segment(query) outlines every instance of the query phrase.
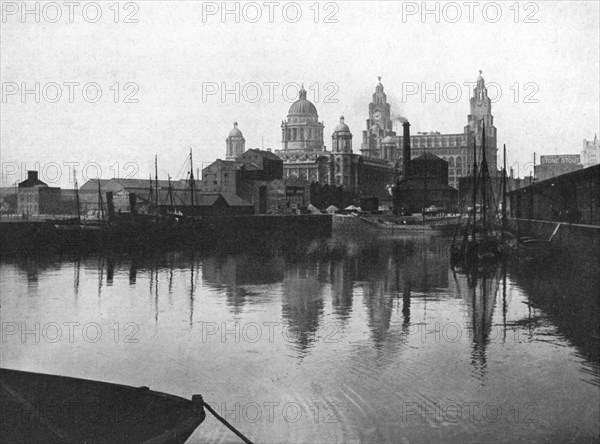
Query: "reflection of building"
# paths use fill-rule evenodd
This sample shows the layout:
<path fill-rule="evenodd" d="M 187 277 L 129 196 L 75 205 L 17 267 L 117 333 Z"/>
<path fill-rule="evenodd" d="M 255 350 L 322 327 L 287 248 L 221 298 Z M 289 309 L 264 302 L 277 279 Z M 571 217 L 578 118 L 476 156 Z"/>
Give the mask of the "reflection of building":
<path fill-rule="evenodd" d="M 286 338 L 293 340 L 302 351 L 306 350 L 317 339 L 316 334 L 319 328 L 319 321 L 322 314 L 324 305 L 323 296 L 323 286 L 319 274 L 319 264 L 305 263 L 296 263 L 294 269 L 286 270 L 282 285 L 282 315 L 287 323 Z"/>
<path fill-rule="evenodd" d="M 227 304 L 235 315 L 241 313 L 244 306 L 252 293 L 243 287 L 247 285 L 259 285 L 279 282 L 283 281 L 283 260 L 277 257 L 265 258 L 260 262 L 255 260 L 254 256 L 238 255 L 234 256 L 228 255 L 226 256 L 208 256 L 202 260 L 202 277 L 204 282 L 212 287 L 225 290 Z"/>
<path fill-rule="evenodd" d="M 581 162 L 584 168 L 596 165 L 600 163 L 600 145 L 596 134 L 593 141 L 583 140 L 583 150 L 581 154 Z"/>
<path fill-rule="evenodd" d="M 584 168 L 580 163 L 580 155 L 569 155 L 540 155 L 540 164 L 534 166 L 534 176 L 537 181 L 541 181 L 564 174 L 572 172 Z"/>
<path fill-rule="evenodd" d="M 482 277 L 478 278 L 470 277 L 458 273 L 455 278 L 469 315 L 469 322 L 468 327 L 471 332 L 470 336 L 472 341 L 471 358 L 471 362 L 478 377 L 483 379 L 486 375 L 487 370 L 487 349 L 492 331 L 494 310 L 499 289 L 501 269 L 498 267 L 489 277 Z"/>

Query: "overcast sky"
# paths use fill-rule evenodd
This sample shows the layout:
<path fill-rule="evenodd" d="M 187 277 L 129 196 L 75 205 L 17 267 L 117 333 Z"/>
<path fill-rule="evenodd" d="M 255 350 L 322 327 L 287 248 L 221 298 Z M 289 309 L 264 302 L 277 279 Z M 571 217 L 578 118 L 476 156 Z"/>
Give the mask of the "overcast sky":
<path fill-rule="evenodd" d="M 583 139 L 593 139 L 600 128 L 599 2 L 476 2 L 471 8 L 463 2 L 426 4 L 432 13 L 423 16 L 421 2 L 282 2 L 277 5 L 228 3 L 229 8 L 240 12 L 221 16 L 221 2 L 120 2 L 81 3 L 71 11 L 65 3 L 27 3 L 32 12 L 22 15 L 21 2 L 2 2 L 1 45 L 1 77 L 2 83 L 1 138 L 2 186 L 10 185 L 39 164 L 43 179 L 53 186 L 69 186 L 68 165 L 72 162 L 89 177 L 96 177 L 98 164 L 104 178 L 132 175 L 145 179 L 154 169 L 154 154 L 158 155 L 159 177 L 184 178 L 182 168 L 191 146 L 197 167 L 225 156 L 225 139 L 236 120 L 246 139 L 246 147 L 281 148 L 281 124 L 297 92 L 296 85 L 303 82 L 325 125 L 325 142 L 329 150 L 333 128 L 342 114 L 354 135 L 353 150 L 358 154 L 370 100 L 380 75 L 394 113 L 408 118 L 413 132 L 437 130 L 443 133 L 461 133 L 467 121 L 470 89 L 481 68 L 495 102 L 492 106 L 499 148 L 506 142 L 509 161 L 523 177 L 534 154 L 580 154 Z M 38 82 L 40 92 L 22 95 L 23 87 L 34 91 Z M 240 92 L 222 95 L 223 89 L 236 90 Z"/>

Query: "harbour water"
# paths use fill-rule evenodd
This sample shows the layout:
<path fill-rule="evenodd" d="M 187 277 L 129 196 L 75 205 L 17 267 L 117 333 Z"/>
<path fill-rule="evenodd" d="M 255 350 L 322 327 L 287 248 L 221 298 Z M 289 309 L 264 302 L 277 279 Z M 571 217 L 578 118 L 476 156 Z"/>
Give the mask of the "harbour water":
<path fill-rule="evenodd" d="M 366 241 L 337 237 L 324 241 L 313 241 L 302 247 L 270 246 L 234 254 L 168 252 L 140 257 L 124 255 L 96 255 L 2 260 L 0 265 L 2 325 L 1 367 L 141 386 L 189 398 L 198 393 L 253 442 L 333 443 L 492 442 L 591 442 L 600 439 L 599 277 L 573 262 L 543 269 L 531 265 L 507 263 L 476 277 L 453 272 L 448 265 L 448 239 L 440 236 L 411 234 Z M 188 442 L 241 442 L 210 415 Z"/>

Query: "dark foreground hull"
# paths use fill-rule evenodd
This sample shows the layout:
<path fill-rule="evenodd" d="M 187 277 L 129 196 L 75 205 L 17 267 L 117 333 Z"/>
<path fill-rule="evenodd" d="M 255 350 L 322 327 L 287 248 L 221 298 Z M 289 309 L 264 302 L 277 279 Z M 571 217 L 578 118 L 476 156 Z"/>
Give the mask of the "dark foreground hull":
<path fill-rule="evenodd" d="M 0 440 L 4 443 L 137 443 L 167 444 L 184 443 L 205 418 L 201 399 L 192 401 L 171 395 L 152 391 L 145 387 L 136 388 L 127 386 L 74 378 L 0 369 L 1 403 Z"/>

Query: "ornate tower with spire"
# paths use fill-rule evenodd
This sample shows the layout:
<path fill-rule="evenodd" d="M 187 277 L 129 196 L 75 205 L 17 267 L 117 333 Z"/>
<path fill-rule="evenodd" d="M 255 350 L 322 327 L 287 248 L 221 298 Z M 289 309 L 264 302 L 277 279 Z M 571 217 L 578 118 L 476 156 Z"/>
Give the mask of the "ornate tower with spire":
<path fill-rule="evenodd" d="M 497 130 L 493 123 L 492 106 L 481 70 L 480 69 L 473 95 L 470 99 L 470 113 L 468 116 L 468 123 L 464 130 L 467 137 L 467 146 L 472 146 L 473 138 L 476 138 L 477 146 L 481 146 L 483 125 L 485 123 L 485 138 L 486 154 L 489 170 L 493 175 L 497 169 Z"/>
<path fill-rule="evenodd" d="M 234 126 L 226 140 L 226 160 L 233 160 L 237 157 L 241 155 L 245 152 L 245 139 L 241 131 L 239 130 L 237 122 L 234 122 Z"/>
<path fill-rule="evenodd" d="M 367 157 L 387 159 L 388 151 L 383 150 L 382 144 L 382 140 L 388 136 L 396 136 L 392 128 L 391 111 L 391 106 L 387 101 L 387 97 L 384 91 L 384 88 L 381 82 L 381 78 L 379 75 L 375 91 L 372 97 L 372 101 L 369 105 L 369 117 L 366 121 L 366 129 L 363 133 L 363 141 L 361 147 L 361 151 L 362 155 Z"/>

